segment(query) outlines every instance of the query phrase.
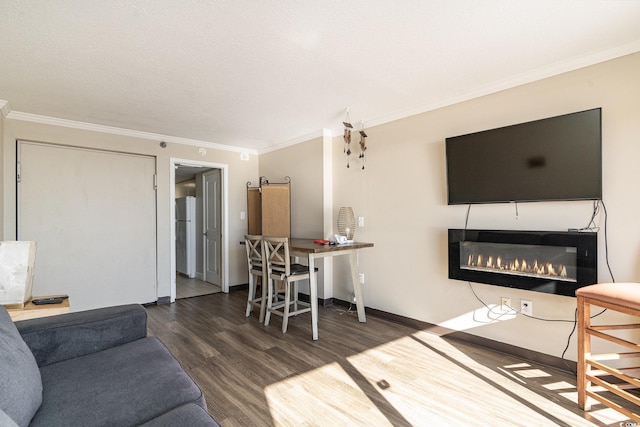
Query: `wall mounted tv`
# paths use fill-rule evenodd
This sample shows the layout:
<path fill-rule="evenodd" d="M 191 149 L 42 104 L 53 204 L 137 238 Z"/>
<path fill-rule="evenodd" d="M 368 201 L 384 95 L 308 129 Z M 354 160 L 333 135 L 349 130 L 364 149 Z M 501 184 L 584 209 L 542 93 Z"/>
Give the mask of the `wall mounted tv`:
<path fill-rule="evenodd" d="M 453 137 L 446 138 L 446 158 L 448 205 L 461 204 L 544 201 L 601 200 L 602 191 L 601 108 L 588 110 L 490 130 Z"/>

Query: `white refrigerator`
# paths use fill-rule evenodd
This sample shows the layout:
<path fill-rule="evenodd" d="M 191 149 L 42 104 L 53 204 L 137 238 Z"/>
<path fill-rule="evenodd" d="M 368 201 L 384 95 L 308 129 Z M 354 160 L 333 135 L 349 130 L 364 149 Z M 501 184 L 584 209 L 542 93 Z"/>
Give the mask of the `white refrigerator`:
<path fill-rule="evenodd" d="M 175 199 L 176 235 L 176 268 L 178 272 L 190 278 L 195 277 L 196 271 L 196 222 L 195 197 L 189 196 Z"/>

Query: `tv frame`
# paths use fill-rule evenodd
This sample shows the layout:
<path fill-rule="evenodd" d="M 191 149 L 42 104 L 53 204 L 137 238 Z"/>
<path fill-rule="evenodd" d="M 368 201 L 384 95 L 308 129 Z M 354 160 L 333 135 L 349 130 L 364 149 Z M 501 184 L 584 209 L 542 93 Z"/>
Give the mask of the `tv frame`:
<path fill-rule="evenodd" d="M 535 120 L 491 129 L 445 138 L 445 154 L 447 204 L 452 205 L 483 204 L 522 202 L 563 201 L 596 200 L 602 200 L 603 169 L 602 164 L 602 107 L 596 107 L 591 109 Z M 597 193 L 587 197 L 538 197 L 534 198 L 522 197 L 514 197 L 509 199 L 498 197 L 492 198 L 486 197 L 483 199 L 463 200 L 459 197 L 452 201 L 451 195 L 450 156 L 450 148 L 453 141 L 462 138 L 471 138 L 475 136 L 482 137 L 481 134 L 486 135 L 494 132 L 499 133 L 509 129 L 514 129 L 520 127 L 524 129 L 546 122 L 576 115 L 595 112 L 598 114 L 597 120 L 598 132 L 598 146 L 599 150 L 598 161 L 599 164 L 598 173 L 599 188 Z"/>

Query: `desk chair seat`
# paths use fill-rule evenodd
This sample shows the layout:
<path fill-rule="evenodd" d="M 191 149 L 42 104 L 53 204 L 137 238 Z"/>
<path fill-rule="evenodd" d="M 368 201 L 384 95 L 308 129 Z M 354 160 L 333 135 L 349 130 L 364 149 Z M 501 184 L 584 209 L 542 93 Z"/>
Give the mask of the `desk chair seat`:
<path fill-rule="evenodd" d="M 284 283 L 285 287 L 284 301 L 274 301 L 274 285 L 268 286 L 267 306 L 264 324 L 268 325 L 272 313 L 283 317 L 282 328 L 282 332 L 286 334 L 289 317 L 312 311 L 310 305 L 311 304 L 298 300 L 298 282 L 310 278 L 309 267 L 299 264 L 291 263 L 290 252 L 288 238 L 263 237 L 263 252 L 266 258 L 268 281 L 273 282 L 280 281 Z M 316 274 L 317 270 L 315 268 L 313 274 Z"/>
<path fill-rule="evenodd" d="M 640 283 L 604 283 L 579 288 L 576 292 L 578 308 L 578 338 L 577 385 L 579 406 L 586 411 L 591 409 L 590 397 L 605 405 L 614 409 L 636 422 L 640 422 L 640 398 L 637 392 L 632 394 L 626 390 L 640 389 L 640 380 L 637 373 L 640 368 L 640 340 L 637 333 L 640 323 L 607 325 L 591 325 L 591 305 L 640 318 Z M 611 342 L 621 347 L 620 352 L 601 354 L 591 354 L 591 341 L 592 337 Z M 626 401 L 622 404 L 615 400 L 614 395 Z M 622 351 L 623 347 L 632 351 Z M 623 339 L 621 333 L 626 332 Z M 607 333 L 612 330 L 614 334 Z"/>

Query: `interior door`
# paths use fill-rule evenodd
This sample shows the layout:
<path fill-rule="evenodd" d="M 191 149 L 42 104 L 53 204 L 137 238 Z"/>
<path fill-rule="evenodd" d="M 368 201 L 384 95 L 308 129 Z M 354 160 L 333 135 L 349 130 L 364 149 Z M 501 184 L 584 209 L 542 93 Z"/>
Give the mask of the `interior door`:
<path fill-rule="evenodd" d="M 157 301 L 156 258 L 156 197 L 154 185 L 155 161 L 153 157 L 55 145 L 20 141 L 18 145 L 18 240 L 36 240 L 38 245 L 34 272 L 33 295 L 69 294 L 73 311 L 112 305 Z"/>
<path fill-rule="evenodd" d="M 221 171 L 217 168 L 210 171 L 203 173 L 203 202 L 204 210 L 203 214 L 204 280 L 209 283 L 215 284 L 221 286 L 221 252 L 222 232 L 221 203 L 222 205 L 221 182 Z"/>

